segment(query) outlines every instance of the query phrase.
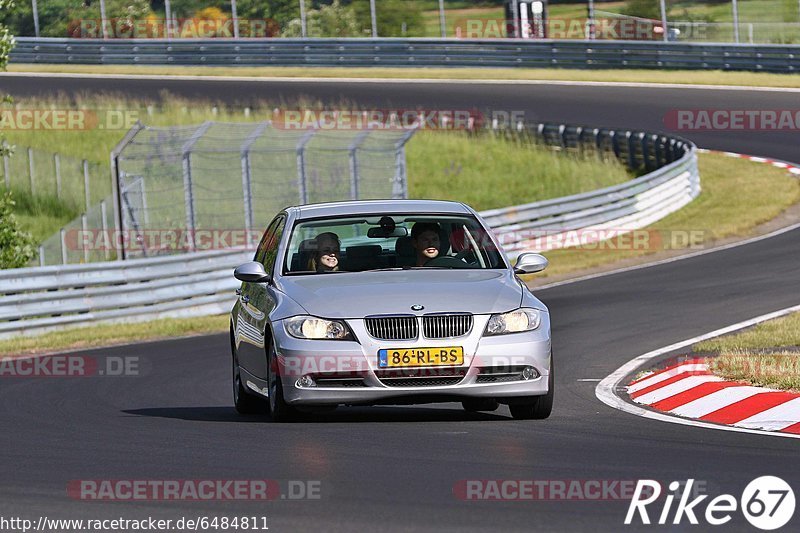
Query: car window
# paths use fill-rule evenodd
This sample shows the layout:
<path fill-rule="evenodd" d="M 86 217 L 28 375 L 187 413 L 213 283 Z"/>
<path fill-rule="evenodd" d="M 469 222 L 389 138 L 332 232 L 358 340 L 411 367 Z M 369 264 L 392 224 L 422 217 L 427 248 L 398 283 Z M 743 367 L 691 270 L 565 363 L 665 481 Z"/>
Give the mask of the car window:
<path fill-rule="evenodd" d="M 264 258 L 267 252 L 267 248 L 274 240 L 275 229 L 280 221 L 280 217 L 276 217 L 270 224 L 264 234 L 258 246 L 253 260 L 264 264 Z"/>
<path fill-rule="evenodd" d="M 487 231 L 473 216 L 403 214 L 383 215 L 377 214 L 373 216 L 347 217 L 332 217 L 298 222 L 292 230 L 283 264 L 283 274 L 313 274 L 325 272 L 354 272 L 416 267 L 474 269 L 507 268 L 502 255 L 497 249 Z M 436 242 L 438 250 L 427 258 L 419 256 L 412 233 L 416 224 L 429 228 L 436 228 L 432 236 L 430 230 L 427 235 Z M 323 248 L 330 249 L 333 242 L 336 246 L 334 261 L 322 257 L 318 237 L 324 239 Z"/>
<path fill-rule="evenodd" d="M 268 273 L 272 273 L 273 268 L 276 262 L 278 247 L 280 243 L 285 225 L 285 217 L 281 216 L 272 222 L 266 231 L 257 249 L 254 260 L 260 262 Z"/>

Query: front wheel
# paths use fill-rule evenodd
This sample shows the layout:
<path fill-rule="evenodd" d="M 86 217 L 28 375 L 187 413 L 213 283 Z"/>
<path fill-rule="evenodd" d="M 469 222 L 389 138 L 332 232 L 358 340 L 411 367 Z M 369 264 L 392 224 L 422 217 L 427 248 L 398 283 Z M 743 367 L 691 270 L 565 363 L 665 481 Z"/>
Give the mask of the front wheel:
<path fill-rule="evenodd" d="M 241 414 L 263 414 L 266 410 L 266 404 L 263 399 L 255 396 L 248 392 L 242 383 L 236 348 L 232 337 L 231 336 L 232 359 L 232 379 L 234 406 L 237 412 Z"/>
<path fill-rule="evenodd" d="M 296 409 L 286 403 L 284 398 L 282 381 L 279 369 L 278 361 L 273 342 L 270 342 L 267 348 L 267 374 L 269 401 L 269 410 L 271 417 L 274 422 L 289 422 L 294 420 L 298 417 L 299 413 Z"/>
<path fill-rule="evenodd" d="M 545 395 L 535 396 L 525 400 L 524 402 L 514 403 L 510 404 L 509 407 L 511 414 L 514 419 L 524 420 L 535 419 L 545 419 L 549 417 L 552 411 L 554 395 L 554 380 L 553 361 L 551 355 L 550 366 L 550 370 L 548 378 L 548 391 Z"/>

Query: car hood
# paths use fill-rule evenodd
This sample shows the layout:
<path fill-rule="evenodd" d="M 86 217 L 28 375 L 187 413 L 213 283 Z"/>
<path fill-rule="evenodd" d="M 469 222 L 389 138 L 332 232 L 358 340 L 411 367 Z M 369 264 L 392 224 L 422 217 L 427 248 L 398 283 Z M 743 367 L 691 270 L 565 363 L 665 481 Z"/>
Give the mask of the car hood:
<path fill-rule="evenodd" d="M 406 270 L 376 272 L 338 273 L 282 277 L 280 284 L 281 290 L 305 309 L 312 315 L 329 318 L 359 318 L 371 315 L 396 314 L 421 314 L 455 312 L 466 312 L 474 314 L 485 314 L 509 311 L 520 306 L 523 293 L 519 283 L 511 271 L 487 270 Z M 414 305 L 421 305 L 425 308 L 416 312 L 410 309 Z"/>

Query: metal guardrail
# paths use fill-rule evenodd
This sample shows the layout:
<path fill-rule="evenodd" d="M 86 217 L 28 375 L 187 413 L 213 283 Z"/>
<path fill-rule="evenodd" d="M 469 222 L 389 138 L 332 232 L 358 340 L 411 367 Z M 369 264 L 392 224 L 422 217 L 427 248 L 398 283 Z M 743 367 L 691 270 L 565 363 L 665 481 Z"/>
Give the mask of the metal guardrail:
<path fill-rule="evenodd" d="M 729 70 L 776 72 L 800 72 L 800 45 L 771 45 L 701 44 L 648 41 L 616 41 L 489 39 L 482 40 L 406 38 L 358 39 L 253 39 L 243 40 L 221 39 L 149 39 L 113 40 L 19 37 L 10 61 L 18 63 L 175 65 L 307 66 L 462 67 L 551 67 L 597 69 L 607 68 Z"/>
<path fill-rule="evenodd" d="M 538 250 L 537 246 L 546 236 L 549 249 L 569 240 L 558 238 L 570 232 L 607 229 L 623 233 L 644 227 L 683 207 L 700 193 L 700 181 L 697 163 L 696 146 L 689 141 L 659 134 L 626 130 L 622 131 L 549 124 L 539 124 L 534 135 L 541 142 L 567 150 L 603 150 L 611 152 L 632 170 L 645 169 L 651 171 L 643 176 L 618 185 L 570 196 L 505 208 L 483 211 L 481 215 L 497 234 L 506 253 L 514 257 L 523 251 Z"/>
<path fill-rule="evenodd" d="M 252 258 L 252 252 L 215 251 L 130 261 L 118 261 L 78 265 L 35 267 L 0 271 L 0 339 L 23 334 L 37 334 L 74 325 L 84 325 L 100 321 L 150 319 L 166 317 L 212 315 L 229 311 L 232 295 L 237 283 L 232 274 L 232 268 Z"/>
<path fill-rule="evenodd" d="M 228 312 L 234 300 L 233 291 L 238 284 L 231 274 L 235 266 L 252 258 L 252 251 L 217 251 L 78 265 L 35 267 L 0 271 L 0 339 L 18 335 L 37 334 L 64 327 L 120 320 L 126 321 L 177 316 L 197 316 Z M 700 188 L 695 146 L 687 141 L 653 133 L 547 124 L 540 124 L 528 133 L 538 141 L 563 150 L 591 150 L 615 155 L 633 169 L 651 169 L 649 173 L 619 185 L 585 193 L 507 208 L 485 211 L 480 214 L 497 233 L 506 251 L 513 256 L 530 247 L 531 237 L 544 232 L 548 234 L 592 228 L 638 229 L 680 208 L 699 194 Z"/>

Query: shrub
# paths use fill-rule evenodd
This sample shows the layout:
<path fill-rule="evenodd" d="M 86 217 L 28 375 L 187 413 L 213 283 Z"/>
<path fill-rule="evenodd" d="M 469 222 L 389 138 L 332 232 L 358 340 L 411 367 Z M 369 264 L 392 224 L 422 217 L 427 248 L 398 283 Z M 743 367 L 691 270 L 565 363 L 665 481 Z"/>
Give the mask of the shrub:
<path fill-rule="evenodd" d="M 17 268 L 27 265 L 36 255 L 32 237 L 21 229 L 17 220 L 12 211 L 15 204 L 9 191 L 0 196 L 0 269 Z"/>

